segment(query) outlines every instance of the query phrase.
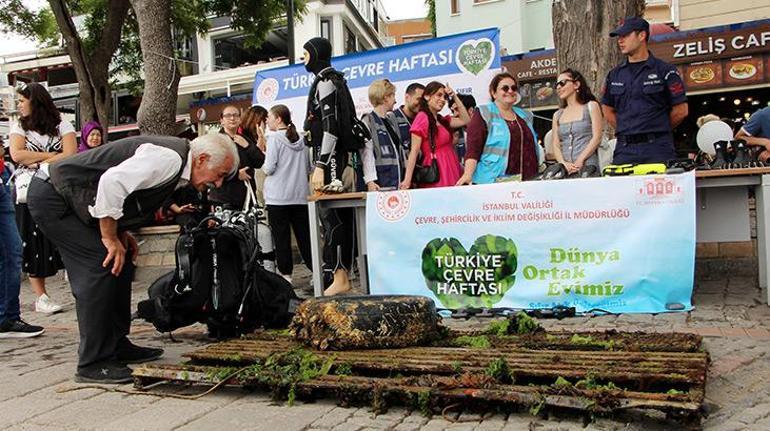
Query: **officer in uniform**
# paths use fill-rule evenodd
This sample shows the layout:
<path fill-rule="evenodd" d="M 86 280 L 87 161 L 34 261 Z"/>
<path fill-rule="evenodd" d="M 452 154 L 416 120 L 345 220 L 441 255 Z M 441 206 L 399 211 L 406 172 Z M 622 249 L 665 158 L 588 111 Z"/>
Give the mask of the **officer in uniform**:
<path fill-rule="evenodd" d="M 603 89 L 602 108 L 605 118 L 616 130 L 617 142 L 613 158 L 613 164 L 665 162 L 675 158 L 672 129 L 681 123 L 688 113 L 684 84 L 676 68 L 653 56 L 648 49 L 649 33 L 649 22 L 639 17 L 628 17 L 609 36 L 618 38 L 618 45 L 627 59 L 609 72 Z"/>

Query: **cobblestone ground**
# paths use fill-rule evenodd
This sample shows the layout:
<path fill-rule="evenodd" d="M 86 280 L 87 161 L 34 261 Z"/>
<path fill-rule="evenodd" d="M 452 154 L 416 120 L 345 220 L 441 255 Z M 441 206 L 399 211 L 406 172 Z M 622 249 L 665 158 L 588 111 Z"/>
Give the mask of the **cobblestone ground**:
<path fill-rule="evenodd" d="M 195 401 L 132 395 L 95 389 L 67 391 L 78 386 L 72 382 L 78 339 L 73 300 L 65 281 L 60 277 L 49 280 L 49 295 L 65 305 L 65 312 L 52 316 L 43 316 L 32 312 L 32 295 L 29 285 L 22 286 L 23 317 L 31 323 L 44 325 L 47 333 L 34 340 L 0 340 L 0 382 L 0 429 L 21 430 L 271 430 L 430 430 L 568 430 L 587 429 L 610 430 L 663 430 L 682 429 L 661 416 L 632 414 L 610 418 L 599 418 L 585 424 L 582 417 L 570 416 L 533 417 L 525 411 L 481 417 L 464 413 L 450 415 L 447 420 L 438 416 L 430 419 L 398 407 L 375 417 L 368 408 L 341 408 L 330 400 L 288 407 L 275 403 L 265 394 L 223 389 Z M 690 313 L 653 315 L 628 315 L 570 319 L 541 322 L 549 329 L 602 329 L 697 332 L 703 335 L 712 360 L 707 389 L 707 416 L 702 423 L 705 430 L 770 430 L 770 308 L 762 304 L 760 291 L 752 279 L 731 278 L 698 283 L 694 300 L 697 309 Z M 144 323 L 134 322 L 132 337 L 138 343 L 166 348 L 165 362 L 180 363 L 182 354 L 209 342 L 202 327 L 196 326 L 176 332 L 173 340 Z M 308 273 L 295 274 L 295 279 L 305 297 L 310 292 Z M 146 296 L 146 281 L 134 284 L 134 303 Z M 451 326 L 466 327 L 487 324 L 473 320 L 448 322 Z M 131 385 L 119 387 L 130 391 Z"/>

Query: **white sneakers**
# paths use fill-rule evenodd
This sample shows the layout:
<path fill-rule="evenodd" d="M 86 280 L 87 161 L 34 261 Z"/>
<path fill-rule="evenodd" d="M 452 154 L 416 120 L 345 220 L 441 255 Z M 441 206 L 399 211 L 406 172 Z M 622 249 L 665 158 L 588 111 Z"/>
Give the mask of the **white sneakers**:
<path fill-rule="evenodd" d="M 56 313 L 62 310 L 62 306 L 55 303 L 51 299 L 47 294 L 42 294 L 44 295 L 39 296 L 35 302 L 35 311 L 40 313 L 51 314 Z"/>

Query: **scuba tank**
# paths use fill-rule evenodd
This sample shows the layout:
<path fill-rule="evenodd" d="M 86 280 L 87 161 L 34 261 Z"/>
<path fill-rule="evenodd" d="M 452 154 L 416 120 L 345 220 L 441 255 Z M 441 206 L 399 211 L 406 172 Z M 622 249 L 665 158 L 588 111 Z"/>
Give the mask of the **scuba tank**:
<path fill-rule="evenodd" d="M 264 208 L 256 208 L 256 220 L 257 240 L 261 250 L 262 264 L 265 270 L 272 272 L 276 272 L 275 253 L 272 232 L 269 226 L 266 222 L 266 212 Z"/>

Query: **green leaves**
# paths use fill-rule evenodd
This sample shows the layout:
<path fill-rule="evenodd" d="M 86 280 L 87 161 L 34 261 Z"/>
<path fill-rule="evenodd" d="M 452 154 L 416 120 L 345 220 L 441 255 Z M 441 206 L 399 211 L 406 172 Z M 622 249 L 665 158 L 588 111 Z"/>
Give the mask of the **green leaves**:
<path fill-rule="evenodd" d="M 279 25 L 286 25 L 285 20 L 287 5 L 286 0 L 188 0 L 188 3 L 196 3 L 209 15 L 231 17 L 231 27 L 236 30 L 243 31 L 246 36 L 244 43 L 244 47 L 258 48 L 265 40 L 270 30 Z M 300 20 L 306 9 L 306 0 L 294 0 L 295 19 Z M 207 31 L 208 27 L 198 26 L 198 31 Z M 175 0 L 175 2 L 184 2 L 184 0 Z"/>
<path fill-rule="evenodd" d="M 54 17 L 50 9 L 47 6 L 39 10 L 32 10 L 27 7 L 22 0 L 0 0 L 0 29 L 9 32 L 15 33 L 24 37 L 35 40 L 46 46 L 50 46 L 56 44 L 59 39 L 59 31 Z"/>

